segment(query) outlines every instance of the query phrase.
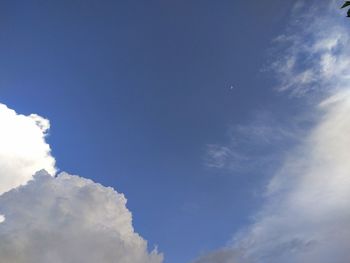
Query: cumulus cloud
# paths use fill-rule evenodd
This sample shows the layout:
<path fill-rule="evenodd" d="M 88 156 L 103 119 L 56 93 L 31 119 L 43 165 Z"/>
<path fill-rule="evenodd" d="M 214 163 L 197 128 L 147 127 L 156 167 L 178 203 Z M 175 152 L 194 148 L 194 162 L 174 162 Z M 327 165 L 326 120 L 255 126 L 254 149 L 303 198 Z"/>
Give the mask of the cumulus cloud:
<path fill-rule="evenodd" d="M 48 120 L 38 115 L 32 114 L 27 116 L 19 114 L 0 103 L 0 119 L 1 123 L 0 136 L 0 262 L 27 263 L 74 263 L 78 262 L 95 263 L 99 262 L 110 263 L 159 263 L 163 261 L 163 256 L 156 249 L 149 253 L 146 241 L 135 232 L 132 225 L 132 215 L 126 207 L 126 198 L 112 189 L 93 182 L 84 178 L 63 173 L 56 176 L 55 160 L 51 155 L 50 147 L 45 140 L 50 124 Z"/>
<path fill-rule="evenodd" d="M 80 177 L 62 173 L 55 177 L 48 175 L 44 170 L 35 175 L 33 179 L 25 185 L 7 192 L 0 196 L 0 214 L 4 215 L 5 221 L 0 224 L 0 262 L 30 263 L 74 263 L 79 262 L 94 263 L 98 262 L 111 263 L 162 263 L 162 255 L 155 250 L 149 254 L 147 248 L 147 242 L 134 231 L 132 224 L 132 215 L 126 207 L 126 198 L 112 189 Z"/>
<path fill-rule="evenodd" d="M 1 125 L 0 134 L 0 194 L 20 185 L 24 184 L 31 179 L 33 174 L 40 169 L 46 169 L 51 175 L 55 174 L 55 160 L 51 155 L 50 147 L 45 140 L 50 124 L 48 120 L 36 114 L 26 115 L 17 114 L 14 110 L 9 109 L 6 105 L 0 103 L 0 121 Z"/>
<path fill-rule="evenodd" d="M 293 149 L 290 149 L 281 166 L 268 184 L 265 195 L 265 204 L 255 216 L 252 224 L 238 233 L 226 248 L 201 258 L 195 263 L 214 262 L 218 259 L 225 263 L 245 262 L 254 263 L 289 263 L 310 262 L 327 263 L 331 262 L 344 263 L 350 262 L 350 149 L 350 88 L 349 84 L 350 52 L 348 48 L 350 44 L 349 21 L 337 10 L 343 1 L 299 1 L 294 10 L 293 23 L 288 33 L 277 40 L 287 45 L 284 55 L 274 64 L 281 82 L 280 90 L 287 91 L 294 95 L 304 97 L 314 93 L 313 100 L 318 99 L 316 104 L 309 109 L 315 112 L 317 117 L 316 123 Z M 241 257 L 237 257 L 237 252 Z"/>

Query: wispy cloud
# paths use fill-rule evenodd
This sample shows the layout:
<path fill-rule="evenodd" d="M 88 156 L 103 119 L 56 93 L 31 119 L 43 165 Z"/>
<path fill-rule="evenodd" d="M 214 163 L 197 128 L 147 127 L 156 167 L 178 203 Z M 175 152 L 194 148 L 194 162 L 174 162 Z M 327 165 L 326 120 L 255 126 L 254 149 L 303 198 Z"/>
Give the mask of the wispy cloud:
<path fill-rule="evenodd" d="M 256 113 L 253 119 L 244 124 L 236 125 L 230 127 L 228 133 L 228 138 L 226 142 L 222 144 L 208 144 L 206 148 L 205 161 L 206 166 L 213 169 L 224 169 L 233 172 L 242 172 L 253 171 L 260 167 L 274 164 L 274 162 L 279 160 L 282 153 L 282 149 L 293 142 L 297 141 L 302 132 L 299 126 L 303 124 L 303 120 L 294 119 L 287 122 L 279 121 L 275 120 L 272 114 L 267 112 Z"/>
<path fill-rule="evenodd" d="M 310 2 L 299 1 L 295 9 L 291 19 L 293 21 L 287 31 L 288 33 L 281 35 L 275 39 L 275 44 L 281 47 L 280 57 L 273 62 L 271 66 L 272 70 L 277 73 L 277 77 L 281 81 L 277 89 L 281 91 L 288 91 L 295 96 L 301 96 L 315 91 L 318 93 L 329 93 L 342 88 L 350 80 L 350 74 L 349 70 L 350 62 L 348 45 L 350 36 L 349 37 L 347 25 L 348 23 L 344 16 L 344 12 L 339 11 L 339 7 L 343 1 L 308 1 Z"/>
<path fill-rule="evenodd" d="M 277 40 L 286 44 L 285 54 L 272 66 L 277 70 L 280 83 L 279 91 L 287 91 L 296 96 L 305 96 L 313 92 L 319 101 L 308 109 L 316 113 L 317 118 L 316 123 L 300 140 L 297 147 L 290 148 L 282 164 L 267 186 L 264 205 L 256 214 L 252 224 L 238 233 L 226 248 L 202 258 L 195 262 L 216 262 L 216 258 L 225 258 L 221 262 L 229 263 L 242 262 L 263 263 L 287 263 L 310 262 L 326 263 L 330 262 L 345 263 L 350 262 L 350 214 L 349 210 L 350 198 L 350 94 L 350 52 L 349 21 L 337 10 L 343 1 L 300 1 L 294 11 L 293 21 L 288 33 Z M 233 254 L 227 254 L 230 249 Z M 241 257 L 237 257 L 237 252 Z"/>
<path fill-rule="evenodd" d="M 324 112 L 323 118 L 298 148 L 290 152 L 283 165 L 279 171 L 270 182 L 268 186 L 266 204 L 257 217 L 253 226 L 233 243 L 236 249 L 244 250 L 247 258 L 255 262 L 267 261 L 276 262 L 348 262 L 350 254 L 348 254 L 350 241 L 349 223 L 350 215 L 347 208 L 350 200 L 350 166 L 348 161 L 350 157 L 350 140 L 348 136 L 350 129 L 349 117 L 350 109 L 350 95 L 346 94 L 342 99 L 335 102 L 331 105 L 322 106 L 320 110 Z"/>
<path fill-rule="evenodd" d="M 244 161 L 246 161 L 246 157 L 242 154 L 229 147 L 216 144 L 209 144 L 208 143 L 206 151 L 207 150 L 205 158 L 205 165 L 211 168 L 216 168 L 220 169 L 227 168 L 235 170 L 239 168 L 241 166 L 240 164 Z"/>

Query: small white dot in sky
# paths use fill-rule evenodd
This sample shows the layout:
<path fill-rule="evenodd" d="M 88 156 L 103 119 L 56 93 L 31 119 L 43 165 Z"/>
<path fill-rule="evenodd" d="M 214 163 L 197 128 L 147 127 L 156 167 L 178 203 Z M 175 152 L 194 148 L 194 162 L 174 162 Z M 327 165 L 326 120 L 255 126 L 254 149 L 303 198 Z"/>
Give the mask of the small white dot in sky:
<path fill-rule="evenodd" d="M 4 215 L 0 215 L 0 223 L 3 223 L 5 220 L 5 216 Z"/>

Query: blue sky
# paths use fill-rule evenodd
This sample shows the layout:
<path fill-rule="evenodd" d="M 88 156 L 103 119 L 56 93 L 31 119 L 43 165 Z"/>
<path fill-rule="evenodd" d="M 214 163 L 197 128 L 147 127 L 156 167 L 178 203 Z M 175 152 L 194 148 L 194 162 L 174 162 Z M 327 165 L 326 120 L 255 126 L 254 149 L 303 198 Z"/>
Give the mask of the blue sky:
<path fill-rule="evenodd" d="M 292 18 L 291 10 L 296 1 L 191 1 L 4 1 L 0 10 L 0 102 L 24 114 L 36 113 L 49 119 L 51 123 L 50 135 L 47 139 L 60 170 L 88 178 L 124 193 L 128 200 L 127 208 L 133 213 L 133 224 L 137 232 L 148 241 L 151 248 L 154 244 L 164 253 L 166 263 L 185 262 L 226 245 L 233 235 L 250 224 L 253 215 L 263 202 L 262 194 L 271 175 L 282 162 L 281 156 L 304 134 L 299 127 L 308 127 L 312 121 L 300 118 L 300 114 L 309 104 L 303 100 L 277 91 L 275 73 L 265 70 L 281 51 L 273 40 L 284 33 Z"/>

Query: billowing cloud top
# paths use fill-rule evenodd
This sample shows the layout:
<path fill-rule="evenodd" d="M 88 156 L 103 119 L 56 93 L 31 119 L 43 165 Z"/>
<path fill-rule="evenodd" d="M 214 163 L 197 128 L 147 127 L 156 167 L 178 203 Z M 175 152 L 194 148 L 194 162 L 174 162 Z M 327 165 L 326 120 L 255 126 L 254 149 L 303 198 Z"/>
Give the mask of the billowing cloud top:
<path fill-rule="evenodd" d="M 31 179 L 33 174 L 40 169 L 46 169 L 51 175 L 55 174 L 55 160 L 51 155 L 50 147 L 45 141 L 45 137 L 50 125 L 48 120 L 43 118 L 38 115 L 34 114 L 27 116 L 18 114 L 13 110 L 9 109 L 6 105 L 0 103 L 0 120 L 1 124 L 0 135 L 0 194 L 20 185 L 24 184 Z"/>
<path fill-rule="evenodd" d="M 25 185 L 10 191 L 0 196 L 0 214 L 5 215 L 5 221 L 0 224 L 0 262 L 30 263 L 74 263 L 78 262 L 93 263 L 101 262 L 108 263 L 162 263 L 162 256 L 155 251 L 149 254 L 147 250 L 147 242 L 133 231 L 131 214 L 125 206 L 126 200 L 124 196 L 107 187 L 95 183 L 87 179 L 62 173 L 55 177 L 48 175 L 44 170 L 34 175 L 34 179 Z"/>
<path fill-rule="evenodd" d="M 131 212 L 126 208 L 126 200 L 124 196 L 109 188 L 80 177 L 62 173 L 55 177 L 55 160 L 51 155 L 50 147 L 45 140 L 46 133 L 50 127 L 49 121 L 35 114 L 27 116 L 19 114 L 0 103 L 0 120 L 1 124 L 0 135 L 0 262 L 17 263 L 75 263 L 79 262 L 92 263 L 161 263 L 164 257 L 155 250 L 149 254 L 146 241 L 133 231 Z"/>

